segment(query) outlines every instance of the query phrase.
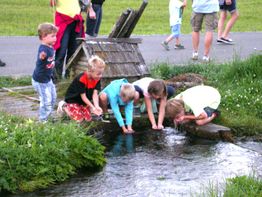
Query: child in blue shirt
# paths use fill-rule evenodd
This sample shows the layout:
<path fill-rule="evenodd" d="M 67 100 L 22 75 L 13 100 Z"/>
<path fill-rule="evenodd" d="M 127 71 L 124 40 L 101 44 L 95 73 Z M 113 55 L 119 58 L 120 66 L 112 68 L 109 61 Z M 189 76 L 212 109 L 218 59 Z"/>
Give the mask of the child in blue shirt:
<path fill-rule="evenodd" d="M 38 33 L 41 44 L 39 47 L 38 52 L 36 64 L 32 77 L 32 84 L 38 94 L 40 102 L 39 113 L 39 120 L 42 122 L 48 121 L 47 120 L 52 111 L 56 101 L 56 91 L 55 86 L 52 80 L 54 64 L 54 58 L 55 52 L 53 46 L 56 41 L 56 34 L 58 30 L 53 24 L 48 23 L 44 23 L 39 25 L 38 29 Z"/>
<path fill-rule="evenodd" d="M 112 81 L 108 86 L 105 87 L 105 88 L 101 93 L 99 97 L 100 105 L 103 110 L 104 113 L 106 113 L 108 108 L 108 104 L 110 104 L 110 106 L 119 125 L 122 129 L 124 133 L 132 133 L 134 132 L 132 128 L 133 114 L 133 102 L 135 95 L 135 89 L 133 85 L 129 83 L 126 79 L 120 79 Z M 121 114 L 120 109 L 121 106 L 123 106 L 125 110 L 125 116 L 126 120 L 124 123 L 124 121 Z"/>

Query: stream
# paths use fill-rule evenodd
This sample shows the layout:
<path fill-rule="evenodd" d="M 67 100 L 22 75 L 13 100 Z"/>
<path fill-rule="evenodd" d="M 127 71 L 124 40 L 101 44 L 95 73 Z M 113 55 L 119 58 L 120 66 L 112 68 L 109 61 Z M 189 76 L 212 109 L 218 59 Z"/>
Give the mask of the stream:
<path fill-rule="evenodd" d="M 124 135 L 114 131 L 101 133 L 99 139 L 106 147 L 106 152 L 107 164 L 102 170 L 94 173 L 80 172 L 66 182 L 36 192 L 17 195 L 12 195 L 12 197 L 32 197 L 37 196 L 56 197 L 132 197 L 195 196 L 211 184 L 217 185 L 221 189 L 226 178 L 233 177 L 237 175 L 248 175 L 254 172 L 259 176 L 262 176 L 262 143 L 254 142 L 238 142 L 237 145 L 230 143 L 221 141 L 217 142 L 189 137 L 182 133 L 170 128 L 168 128 L 161 132 L 151 131 L 138 131 L 132 135 Z"/>

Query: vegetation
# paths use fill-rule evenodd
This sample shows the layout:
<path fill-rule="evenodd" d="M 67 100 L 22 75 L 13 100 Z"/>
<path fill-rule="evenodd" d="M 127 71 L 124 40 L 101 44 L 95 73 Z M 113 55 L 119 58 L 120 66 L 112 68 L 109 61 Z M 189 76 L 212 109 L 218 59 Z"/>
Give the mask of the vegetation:
<path fill-rule="evenodd" d="M 195 196 L 216 197 L 244 197 L 257 197 L 262 196 L 262 179 L 257 177 L 257 176 L 252 175 L 248 176 L 243 175 L 245 176 L 239 176 L 232 178 L 230 178 L 226 179 L 225 184 L 223 191 L 222 192 L 220 188 L 219 190 L 219 185 L 211 183 L 206 187 L 205 187 L 201 193 Z"/>
<path fill-rule="evenodd" d="M 46 187 L 50 184 L 65 180 L 71 175 L 75 173 L 77 169 L 85 167 L 90 170 L 101 167 L 105 164 L 104 151 L 104 147 L 98 143 L 98 141 L 84 133 L 79 125 L 72 123 L 49 123 L 43 124 L 35 122 L 29 119 L 24 119 L 4 114 L 0 114 L 0 192 L 4 190 L 5 191 L 15 192 L 20 191 L 33 191 L 33 190 Z"/>
<path fill-rule="evenodd" d="M 36 35 L 37 31 L 36 31 L 38 24 L 46 21 L 53 22 L 53 8 L 49 7 L 49 1 L 29 0 L 1 0 L 0 3 L 1 10 L 0 21 L 1 21 L 0 28 L 0 35 L 22 35 L 29 36 Z M 165 1 L 161 0 L 149 0 L 149 3 L 138 25 L 135 30 L 134 34 L 168 34 L 170 31 L 169 25 L 168 0 Z M 256 13 L 260 13 L 262 6 L 259 0 L 251 0 L 249 1 L 238 1 L 237 4 L 240 14 L 240 18 L 234 26 L 232 30 L 236 32 L 251 31 L 262 31 L 262 26 L 259 14 L 253 14 Z M 127 9 L 129 7 L 137 10 L 143 0 L 131 0 L 127 1 L 109 0 L 105 2 L 103 9 L 104 14 L 100 33 L 106 35 L 110 32 L 115 22 L 123 10 Z M 191 6 L 191 1 L 187 1 L 188 5 L 184 12 L 183 16 L 182 33 L 191 33 L 190 18 L 192 9 Z"/>
<path fill-rule="evenodd" d="M 31 85 L 31 78 L 32 80 L 31 76 L 19 77 L 16 78 L 14 77 L 0 76 L 0 88 L 5 87 L 9 87 L 24 86 Z"/>
<path fill-rule="evenodd" d="M 220 64 L 204 64 L 185 66 L 177 67 L 179 66 L 172 66 L 165 64 L 155 66 L 152 70 L 152 76 L 166 79 L 179 74 L 186 73 L 197 73 L 207 78 L 206 84 L 216 87 L 220 91 L 222 98 L 220 108 L 222 115 L 217 121 L 218 122 L 233 129 L 234 133 L 239 136 L 246 135 L 248 136 L 253 135 L 262 134 L 262 127 L 261 123 L 262 119 L 262 94 L 261 96 L 262 88 L 262 55 L 255 55 L 244 61 L 237 60 L 237 59 L 230 63 Z"/>

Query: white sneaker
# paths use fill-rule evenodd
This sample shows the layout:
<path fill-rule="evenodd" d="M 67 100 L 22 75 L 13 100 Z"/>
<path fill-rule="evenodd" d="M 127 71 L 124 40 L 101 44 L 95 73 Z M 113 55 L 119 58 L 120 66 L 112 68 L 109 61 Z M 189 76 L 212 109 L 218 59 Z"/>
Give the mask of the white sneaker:
<path fill-rule="evenodd" d="M 202 61 L 207 63 L 210 62 L 210 57 L 206 56 L 203 56 L 202 60 L 204 60 Z"/>
<path fill-rule="evenodd" d="M 59 117 L 62 117 L 64 113 L 64 112 L 63 108 L 66 103 L 64 100 L 60 101 L 58 104 L 57 113 Z"/>
<path fill-rule="evenodd" d="M 193 52 L 192 56 L 192 60 L 198 60 L 198 52 Z"/>

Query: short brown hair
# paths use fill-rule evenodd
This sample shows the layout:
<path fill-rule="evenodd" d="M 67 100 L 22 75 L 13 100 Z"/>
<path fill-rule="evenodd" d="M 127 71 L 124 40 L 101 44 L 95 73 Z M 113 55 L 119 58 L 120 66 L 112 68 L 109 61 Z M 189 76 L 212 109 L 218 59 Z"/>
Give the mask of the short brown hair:
<path fill-rule="evenodd" d="M 40 40 L 44 37 L 48 35 L 48 34 L 55 33 L 58 31 L 58 28 L 54 25 L 50 23 L 43 23 L 39 25 L 38 28 L 38 35 Z"/>
<path fill-rule="evenodd" d="M 150 95 L 154 95 L 153 94 L 157 96 L 163 97 L 167 96 L 167 89 L 165 84 L 163 80 L 155 80 L 151 82 L 150 83 L 148 87 L 148 92 Z"/>
<path fill-rule="evenodd" d="M 121 88 L 121 95 L 129 100 L 134 100 L 135 94 L 136 93 L 135 89 L 133 85 L 129 83 L 126 83 L 122 85 Z"/>
<path fill-rule="evenodd" d="M 176 99 L 175 98 L 168 100 L 166 104 L 165 112 L 165 116 L 169 118 L 176 118 L 176 116 L 180 113 L 185 110 L 184 103 L 184 101 L 180 99 Z"/>

